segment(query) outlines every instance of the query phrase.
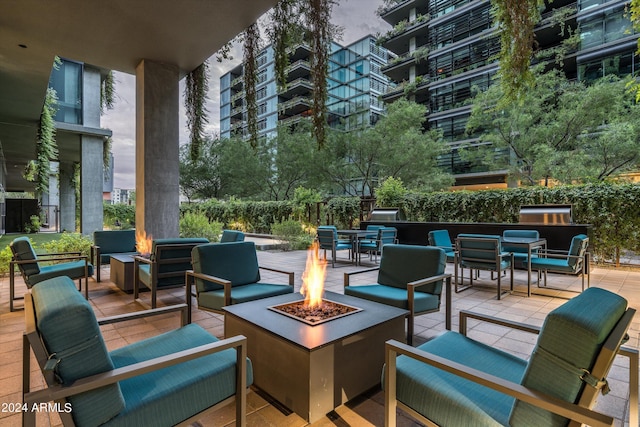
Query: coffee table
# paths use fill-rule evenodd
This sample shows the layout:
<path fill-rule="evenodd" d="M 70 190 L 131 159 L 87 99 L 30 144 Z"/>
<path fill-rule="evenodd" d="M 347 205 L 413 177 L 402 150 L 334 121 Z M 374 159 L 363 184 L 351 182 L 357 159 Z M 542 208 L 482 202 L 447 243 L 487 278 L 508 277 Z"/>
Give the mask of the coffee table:
<path fill-rule="evenodd" d="M 134 268 L 134 258 L 130 255 L 111 255 L 110 260 L 110 281 L 115 284 L 122 290 L 129 293 L 133 292 Z"/>
<path fill-rule="evenodd" d="M 242 334 L 248 338 L 248 353 L 253 365 L 254 385 L 308 421 L 313 422 L 320 419 L 338 406 L 374 387 L 380 383 L 384 357 L 384 343 L 390 339 L 406 342 L 405 324 L 406 310 L 332 292 L 325 292 L 325 299 L 357 307 L 363 310 L 324 323 L 313 326 L 269 309 L 268 307 L 304 299 L 299 293 L 288 294 L 225 307 L 225 337 Z"/>

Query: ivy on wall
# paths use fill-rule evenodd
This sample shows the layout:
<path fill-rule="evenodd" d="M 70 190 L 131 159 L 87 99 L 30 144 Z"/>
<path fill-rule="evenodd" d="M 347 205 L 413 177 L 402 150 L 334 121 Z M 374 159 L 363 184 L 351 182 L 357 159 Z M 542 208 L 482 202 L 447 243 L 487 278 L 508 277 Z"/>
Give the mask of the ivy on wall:
<path fill-rule="evenodd" d="M 41 113 L 37 135 L 36 146 L 36 159 L 29 162 L 26 167 L 23 175 L 27 180 L 35 183 L 35 191 L 37 195 L 48 193 L 49 177 L 51 172 L 50 165 L 50 161 L 56 159 L 58 155 L 58 150 L 55 135 L 56 131 L 54 119 L 57 107 L 57 95 L 54 89 L 48 87 L 45 97 L 43 108 Z"/>

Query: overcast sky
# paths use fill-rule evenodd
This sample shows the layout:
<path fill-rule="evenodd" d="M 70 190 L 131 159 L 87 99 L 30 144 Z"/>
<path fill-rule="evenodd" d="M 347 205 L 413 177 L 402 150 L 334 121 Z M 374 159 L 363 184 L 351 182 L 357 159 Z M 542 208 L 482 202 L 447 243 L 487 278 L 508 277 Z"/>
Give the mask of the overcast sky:
<path fill-rule="evenodd" d="M 102 116 L 102 126 L 113 130 L 113 138 L 112 150 L 114 157 L 114 188 L 135 189 L 135 76 L 117 72 L 115 76 L 116 83 L 115 87 L 116 97 L 114 108 Z M 349 44 L 369 34 L 383 33 L 392 28 L 376 15 L 375 10 L 384 2 L 380 0 L 339 0 L 339 6 L 334 7 L 332 19 L 334 23 L 343 27 L 343 33 L 341 44 Z M 240 62 L 242 53 L 234 55 L 235 59 L 219 63 L 213 57 L 210 61 L 211 74 L 209 84 L 209 92 L 207 106 L 209 119 L 208 132 L 217 134 L 219 130 L 219 78 Z M 180 110 L 180 145 L 188 142 L 188 133 L 184 106 L 181 99 Z M 183 81 L 179 91 L 184 92 Z"/>

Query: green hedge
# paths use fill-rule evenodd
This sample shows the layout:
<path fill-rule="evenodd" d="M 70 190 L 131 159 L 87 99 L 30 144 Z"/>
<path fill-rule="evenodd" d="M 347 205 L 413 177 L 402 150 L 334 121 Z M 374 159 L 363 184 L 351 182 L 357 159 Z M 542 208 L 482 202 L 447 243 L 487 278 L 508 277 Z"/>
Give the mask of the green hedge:
<path fill-rule="evenodd" d="M 405 199 L 404 209 L 409 220 L 431 222 L 496 222 L 513 223 L 518 222 L 520 206 L 530 204 L 573 204 L 573 223 L 592 225 L 591 242 L 591 251 L 599 260 L 618 263 L 620 255 L 625 251 L 640 251 L 640 215 L 638 211 L 640 204 L 640 185 L 632 184 L 612 184 L 602 183 L 577 186 L 565 186 L 550 188 L 539 187 L 486 191 L 475 191 L 447 192 L 424 194 L 410 194 Z"/>

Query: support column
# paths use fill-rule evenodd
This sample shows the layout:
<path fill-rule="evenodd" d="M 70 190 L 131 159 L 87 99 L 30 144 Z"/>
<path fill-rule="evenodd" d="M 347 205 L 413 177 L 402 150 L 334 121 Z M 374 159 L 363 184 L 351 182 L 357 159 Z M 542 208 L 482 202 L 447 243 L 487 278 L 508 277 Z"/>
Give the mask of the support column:
<path fill-rule="evenodd" d="M 60 231 L 75 232 L 76 228 L 76 198 L 75 189 L 72 182 L 74 170 L 74 165 L 71 163 L 60 163 L 59 184 L 59 209 Z"/>
<path fill-rule="evenodd" d="M 103 182 L 104 178 L 103 155 L 104 137 L 96 135 L 82 134 L 80 143 L 81 147 L 80 196 L 80 233 L 90 236 L 94 231 L 103 229 Z M 83 70 L 83 127 L 100 128 L 100 97 L 101 79 L 99 69 L 86 65 Z"/>
<path fill-rule="evenodd" d="M 179 119 L 179 70 L 177 66 L 169 64 L 163 64 L 143 59 L 136 69 L 136 230 L 143 230 L 154 238 L 170 238 L 179 236 Z"/>

